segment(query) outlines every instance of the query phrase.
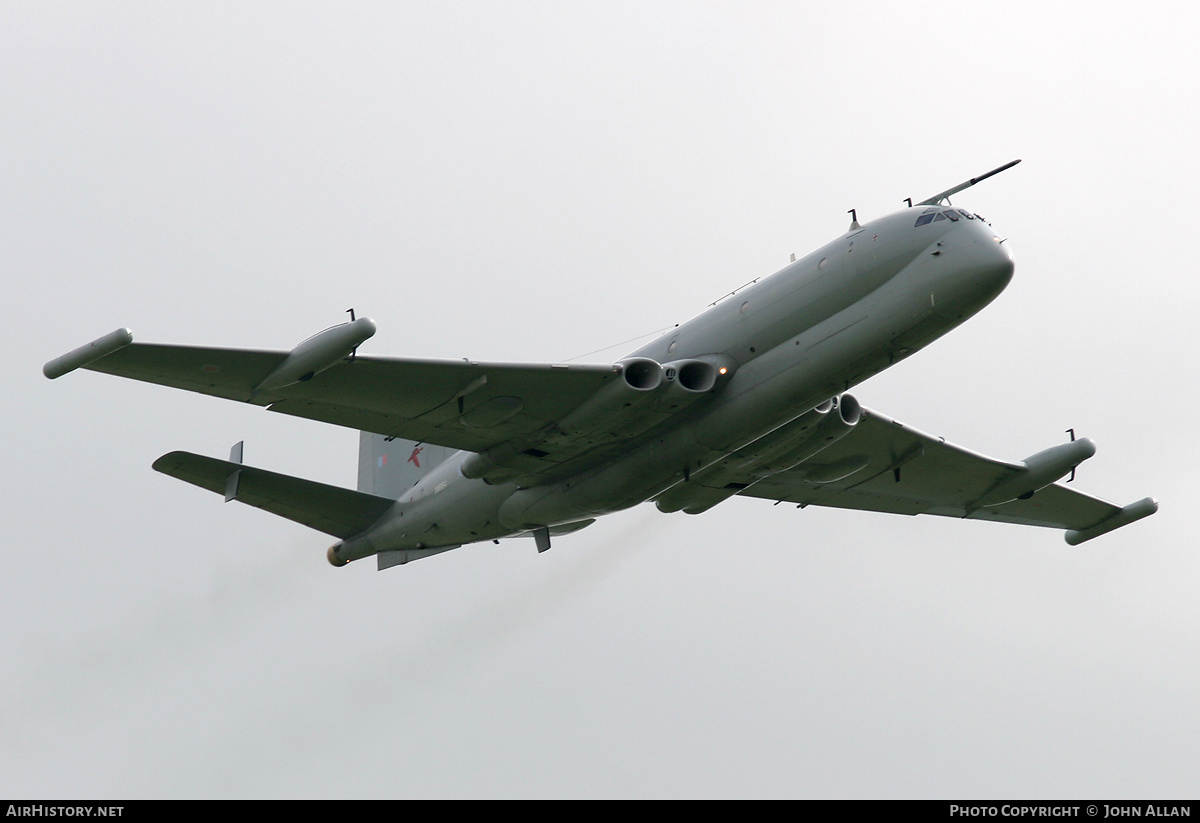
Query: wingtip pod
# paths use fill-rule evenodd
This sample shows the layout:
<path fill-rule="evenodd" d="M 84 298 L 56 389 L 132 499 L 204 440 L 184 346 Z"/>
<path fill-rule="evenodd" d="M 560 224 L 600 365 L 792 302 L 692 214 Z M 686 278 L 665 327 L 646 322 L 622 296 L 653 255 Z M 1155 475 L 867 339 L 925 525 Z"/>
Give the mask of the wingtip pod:
<path fill-rule="evenodd" d="M 120 328 L 89 343 L 46 363 L 43 368 L 44 375 L 50 379 L 55 379 L 98 360 L 128 345 L 133 342 L 132 332 L 127 328 Z"/>
<path fill-rule="evenodd" d="M 1155 513 L 1158 508 L 1158 502 L 1153 498 L 1147 497 L 1123 507 L 1114 515 L 1096 526 L 1080 530 L 1068 530 L 1064 536 L 1065 541 L 1070 545 L 1074 546 L 1134 522 Z"/>

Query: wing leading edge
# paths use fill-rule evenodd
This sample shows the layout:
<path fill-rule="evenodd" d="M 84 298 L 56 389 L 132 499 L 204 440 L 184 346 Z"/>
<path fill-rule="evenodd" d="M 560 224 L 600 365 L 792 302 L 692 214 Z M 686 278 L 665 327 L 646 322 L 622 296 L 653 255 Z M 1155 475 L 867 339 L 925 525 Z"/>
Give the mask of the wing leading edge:
<path fill-rule="evenodd" d="M 1064 529 L 1067 542 L 1074 545 L 1154 513 L 1158 504 L 1150 497 L 1122 507 L 1052 482 L 1070 471 L 1069 465 L 1036 489 L 1024 488 L 1036 484 L 1037 455 L 1018 465 L 985 457 L 911 428 L 878 413 L 863 408 L 861 418 L 853 430 L 803 464 L 762 479 L 747 477 L 741 495 L 792 503 L 912 515 L 926 514 Z M 1088 441 L 1073 441 L 1087 446 L 1073 449 L 1077 462 L 1095 451 Z"/>

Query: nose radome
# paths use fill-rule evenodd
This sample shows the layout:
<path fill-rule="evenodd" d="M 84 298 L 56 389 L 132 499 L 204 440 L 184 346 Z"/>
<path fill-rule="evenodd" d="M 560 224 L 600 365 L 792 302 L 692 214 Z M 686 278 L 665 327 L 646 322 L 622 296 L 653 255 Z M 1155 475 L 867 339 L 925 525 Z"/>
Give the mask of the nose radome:
<path fill-rule="evenodd" d="M 1008 246 L 997 236 L 990 235 L 985 239 L 981 239 L 978 244 L 983 260 L 980 267 L 979 278 L 982 286 L 992 292 L 992 296 L 998 295 L 1010 282 L 1015 269 L 1014 259 Z"/>
<path fill-rule="evenodd" d="M 977 312 L 997 297 L 1010 282 L 1014 271 L 1013 257 L 1008 247 L 985 226 L 980 226 L 981 231 L 960 232 L 947 238 L 935 254 L 944 262 L 939 284 L 935 287 L 936 313 L 961 320 Z"/>
<path fill-rule="evenodd" d="M 965 252 L 964 256 L 971 258 L 968 270 L 966 274 L 971 294 L 968 303 L 975 311 L 991 302 L 1006 288 L 1012 278 L 1015 269 L 1013 257 L 1008 247 L 999 238 L 989 234 L 985 237 L 981 237 Z"/>

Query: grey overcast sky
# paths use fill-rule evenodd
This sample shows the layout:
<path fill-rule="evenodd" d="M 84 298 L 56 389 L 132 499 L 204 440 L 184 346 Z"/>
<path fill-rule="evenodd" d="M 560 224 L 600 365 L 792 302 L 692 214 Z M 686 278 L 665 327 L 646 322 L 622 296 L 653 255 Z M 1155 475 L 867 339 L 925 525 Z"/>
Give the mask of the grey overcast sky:
<path fill-rule="evenodd" d="M 0 266 L 3 272 L 3 572 L 0 596 L 0 797 L 1196 797 L 1200 790 L 1200 570 L 1193 519 L 1198 489 L 1196 270 L 1199 12 L 1189 3 L 236 2 L 11 2 L 0 3 Z M 1009 290 L 968 324 L 854 392 L 864 405 L 983 453 L 1017 461 L 1078 431 L 1100 447 L 1075 480 L 1080 489 L 1123 504 L 1153 494 L 1158 515 L 1075 549 L 1055 531 L 731 501 L 698 518 L 641 507 L 606 519 L 538 556 L 530 540 L 470 547 L 378 574 L 371 562 L 329 568 L 324 536 L 152 472 L 151 461 L 174 448 L 222 456 L 240 439 L 252 464 L 352 487 L 356 433 L 217 400 L 84 372 L 47 382 L 41 363 L 122 325 L 143 341 L 285 349 L 355 309 L 378 322 L 370 354 L 559 362 L 685 321 L 724 293 L 843 233 L 851 207 L 865 220 L 1021 156 L 1023 164 L 955 199 L 987 217 L 1013 246 L 1018 268 Z M 612 361 L 635 343 L 584 358 Z"/>

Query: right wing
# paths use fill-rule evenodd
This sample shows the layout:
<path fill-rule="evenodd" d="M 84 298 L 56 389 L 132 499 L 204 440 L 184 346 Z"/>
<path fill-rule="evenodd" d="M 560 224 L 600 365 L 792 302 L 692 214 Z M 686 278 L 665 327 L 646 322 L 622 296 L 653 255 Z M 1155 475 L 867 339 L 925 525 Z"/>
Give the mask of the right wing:
<path fill-rule="evenodd" d="M 291 352 L 231 349 L 133 343 L 128 330 L 120 330 L 90 345 L 100 356 L 87 360 L 87 346 L 47 364 L 44 371 L 50 378 L 80 368 L 263 406 L 274 411 L 394 437 L 479 452 L 498 445 L 530 437 L 559 420 L 621 374 L 618 367 L 594 365 L 507 364 L 357 356 L 341 359 L 306 379 L 280 387 L 261 388 L 263 382 L 287 360 Z"/>
<path fill-rule="evenodd" d="M 652 393 L 628 381 L 627 365 L 512 364 L 357 356 L 354 348 L 375 330 L 372 321 L 362 318 L 324 331 L 289 351 L 265 351 L 134 343 L 129 329 L 121 329 L 46 364 L 43 372 L 52 379 L 80 368 L 263 406 L 273 411 L 407 440 L 478 453 L 473 475 L 494 482 L 545 482 L 618 449 L 628 436 L 665 420 L 672 406 L 641 402 L 641 412 L 616 424 L 607 409 L 625 410 L 637 395 L 644 402 Z"/>

